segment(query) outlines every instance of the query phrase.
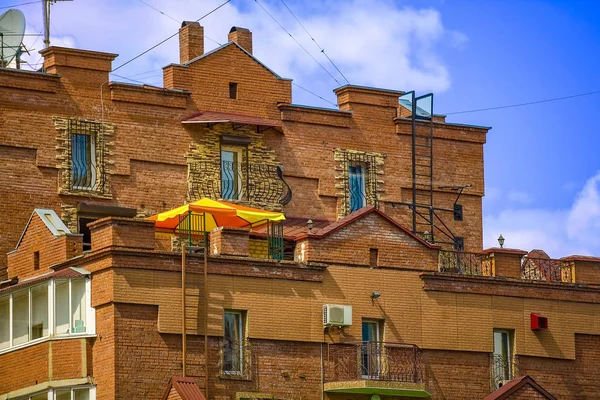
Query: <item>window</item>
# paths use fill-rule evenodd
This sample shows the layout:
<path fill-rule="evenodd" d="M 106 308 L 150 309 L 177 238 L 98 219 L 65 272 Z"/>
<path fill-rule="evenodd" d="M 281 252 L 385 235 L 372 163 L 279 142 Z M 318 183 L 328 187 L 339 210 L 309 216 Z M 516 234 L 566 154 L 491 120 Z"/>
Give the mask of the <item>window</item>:
<path fill-rule="evenodd" d="M 93 333 L 94 317 L 89 294 L 90 280 L 82 278 L 51 280 L 0 297 L 0 352 L 53 336 L 59 337 L 66 335 L 88 334 Z"/>
<path fill-rule="evenodd" d="M 366 196 L 365 179 L 364 170 L 363 166 L 359 165 L 350 165 L 348 177 L 349 181 L 350 212 L 353 212 L 365 206 L 366 204 Z"/>
<path fill-rule="evenodd" d="M 362 320 L 362 334 L 361 357 L 361 365 L 363 377 L 369 377 L 378 376 L 380 371 L 381 354 L 380 331 L 380 322 L 376 321 Z"/>
<path fill-rule="evenodd" d="M 95 387 L 76 387 L 74 388 L 58 388 L 28 396 L 24 397 L 20 397 L 19 400 L 95 400 Z"/>
<path fill-rule="evenodd" d="M 229 91 L 230 99 L 237 99 L 238 95 L 238 84 L 234 82 L 230 82 L 229 85 Z"/>
<path fill-rule="evenodd" d="M 371 248 L 370 250 L 369 257 L 370 255 L 369 263 L 370 267 L 377 267 L 379 263 L 379 259 L 378 250 L 377 248 Z"/>
<path fill-rule="evenodd" d="M 88 190 L 93 188 L 95 184 L 96 176 L 95 168 L 96 164 L 95 157 L 95 134 L 71 133 L 71 151 L 72 173 L 72 183 L 73 189 Z"/>
<path fill-rule="evenodd" d="M 244 340 L 243 317 L 242 312 L 236 311 L 226 311 L 224 314 L 224 327 L 223 350 L 223 372 L 228 373 L 241 374 L 243 370 L 242 366 L 244 354 Z"/>
<path fill-rule="evenodd" d="M 453 209 L 454 220 L 457 221 L 463 221 L 463 206 L 460 204 L 454 204 Z"/>
<path fill-rule="evenodd" d="M 513 356 L 512 341 L 513 332 L 508 330 L 494 330 L 493 335 L 494 341 L 493 364 L 493 375 L 496 387 L 500 387 L 506 381 L 512 379 L 513 375 L 513 364 L 512 360 Z"/>
<path fill-rule="evenodd" d="M 39 251 L 35 251 L 33 254 L 34 260 L 34 270 L 38 270 L 40 267 L 40 253 Z"/>
<path fill-rule="evenodd" d="M 456 236 L 454 239 L 454 246 L 455 250 L 460 251 L 464 251 L 464 239 L 465 238 Z"/>
<path fill-rule="evenodd" d="M 242 195 L 242 182 L 241 178 L 242 172 L 242 149 L 234 147 L 221 147 L 221 197 L 224 199 L 240 199 Z"/>

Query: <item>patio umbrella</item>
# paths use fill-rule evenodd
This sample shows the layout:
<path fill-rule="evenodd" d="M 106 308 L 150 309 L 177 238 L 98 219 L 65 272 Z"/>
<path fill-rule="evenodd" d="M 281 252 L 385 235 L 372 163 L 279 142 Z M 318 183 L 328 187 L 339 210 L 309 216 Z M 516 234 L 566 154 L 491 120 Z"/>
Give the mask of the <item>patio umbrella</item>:
<path fill-rule="evenodd" d="M 275 222 L 285 220 L 284 214 L 280 212 L 273 212 L 229 203 L 222 201 L 218 201 L 204 198 L 168 211 L 152 216 L 146 219 L 156 221 L 156 229 L 202 232 L 208 232 L 217 227 L 225 226 L 232 227 L 242 227 L 255 225 L 264 223 L 271 221 Z"/>

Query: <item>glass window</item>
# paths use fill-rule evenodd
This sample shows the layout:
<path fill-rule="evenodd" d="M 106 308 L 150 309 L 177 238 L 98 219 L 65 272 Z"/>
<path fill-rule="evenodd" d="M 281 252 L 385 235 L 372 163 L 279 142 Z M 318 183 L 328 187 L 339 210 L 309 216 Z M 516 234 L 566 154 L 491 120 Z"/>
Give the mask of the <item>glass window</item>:
<path fill-rule="evenodd" d="M 226 311 L 224 314 L 224 337 L 223 360 L 223 370 L 226 372 L 242 372 L 242 367 L 241 362 L 243 354 L 243 320 L 241 312 L 231 311 Z"/>
<path fill-rule="evenodd" d="M 72 166 L 72 172 L 73 188 L 90 188 L 93 186 L 95 178 L 94 161 L 94 140 L 93 136 L 84 134 L 71 134 L 72 146 L 72 152 L 71 156 Z"/>
<path fill-rule="evenodd" d="M 89 389 L 87 388 L 83 388 L 85 389 L 74 389 L 73 394 L 73 400 L 89 400 Z"/>
<path fill-rule="evenodd" d="M 70 325 L 69 296 L 69 280 L 57 280 L 55 284 L 55 334 L 58 335 L 68 334 Z"/>
<path fill-rule="evenodd" d="M 494 376 L 497 384 L 511 379 L 512 365 L 512 343 L 511 332 L 506 330 L 494 330 L 494 351 L 493 355 L 494 363 Z"/>
<path fill-rule="evenodd" d="M 221 149 L 221 197 L 224 199 L 239 199 L 241 196 L 241 152 L 237 149 Z"/>
<path fill-rule="evenodd" d="M 362 376 L 376 376 L 379 374 L 380 354 L 380 343 L 379 321 L 363 321 L 362 326 L 361 364 L 362 372 Z"/>
<path fill-rule="evenodd" d="M 86 333 L 86 283 L 84 279 L 73 279 L 71 282 L 71 320 L 72 322 L 71 333 Z"/>
<path fill-rule="evenodd" d="M 56 390 L 55 395 L 55 400 L 71 400 L 71 390 L 69 389 L 59 389 L 61 390 Z"/>
<path fill-rule="evenodd" d="M 0 350 L 3 349 L 8 348 L 10 345 L 10 296 L 0 297 Z"/>
<path fill-rule="evenodd" d="M 49 398 L 49 393 L 47 392 L 39 394 L 30 397 L 30 400 L 48 400 Z"/>
<path fill-rule="evenodd" d="M 364 172 L 364 168 L 360 165 L 351 165 L 348 172 L 349 186 L 350 212 L 353 212 L 365 206 L 366 204 L 366 193 Z"/>
<path fill-rule="evenodd" d="M 31 288 L 32 314 L 31 322 L 32 324 L 32 340 L 48 336 L 49 334 L 48 311 L 48 283 L 43 284 Z"/>
<path fill-rule="evenodd" d="M 29 340 L 29 290 L 25 290 L 13 294 L 13 346 L 25 343 Z"/>

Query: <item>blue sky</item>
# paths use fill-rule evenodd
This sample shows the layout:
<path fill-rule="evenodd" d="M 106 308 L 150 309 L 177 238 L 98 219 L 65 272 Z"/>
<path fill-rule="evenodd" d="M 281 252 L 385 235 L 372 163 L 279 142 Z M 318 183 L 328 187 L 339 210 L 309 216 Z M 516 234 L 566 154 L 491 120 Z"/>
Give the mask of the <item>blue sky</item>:
<path fill-rule="evenodd" d="M 285 0 L 308 30 L 353 84 L 436 93 L 436 113 L 449 113 L 532 101 L 600 90 L 600 75 L 596 72 L 600 51 L 600 1 L 483 1 L 461 0 L 402 1 L 380 0 L 319 1 Z M 486 195 L 484 202 L 484 247 L 494 246 L 496 238 L 501 232 L 506 239 L 506 246 L 526 249 L 542 248 L 555 257 L 578 253 L 600 255 L 600 163 L 596 154 L 600 141 L 594 120 L 600 101 L 600 94 L 538 105 L 480 112 L 448 115 L 448 121 L 492 126 L 485 149 Z M 120 53 L 115 67 L 177 31 L 180 19 L 194 20 L 220 4 L 221 0 L 143 0 L 169 16 L 162 15 L 139 0 L 77 0 L 52 5 L 52 44 Z M 207 51 L 225 41 L 231 25 L 246 26 L 254 32 L 254 53 L 275 71 L 323 97 L 326 102 L 294 86 L 294 102 L 329 107 L 335 100 L 332 90 L 339 85 L 316 63 L 252 0 L 234 0 L 201 22 L 205 27 Z M 151 84 L 161 85 L 161 67 L 178 59 L 177 38 L 119 70 L 116 74 Z M 279 0 L 259 0 L 341 84 L 345 82 Z M 41 3 L 19 7 L 26 13 L 29 34 L 41 32 Z M 31 37 L 26 41 L 32 48 L 41 49 L 41 41 Z M 0 7 L 31 0 L 0 0 Z M 28 61 L 34 65 L 40 58 L 35 52 Z"/>

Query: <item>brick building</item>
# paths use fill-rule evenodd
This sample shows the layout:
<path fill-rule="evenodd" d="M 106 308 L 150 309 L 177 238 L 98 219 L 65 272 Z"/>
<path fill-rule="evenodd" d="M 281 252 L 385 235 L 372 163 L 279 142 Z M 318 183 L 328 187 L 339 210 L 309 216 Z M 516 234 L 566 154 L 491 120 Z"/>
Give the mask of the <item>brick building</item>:
<path fill-rule="evenodd" d="M 412 228 L 414 215 L 406 205 L 413 199 L 413 114 L 400 99 L 404 92 L 349 85 L 336 89 L 339 111 L 292 104 L 291 81 L 277 75 L 252 55 L 252 34 L 247 29 L 232 27 L 227 44 L 204 54 L 203 28 L 196 23 L 184 23 L 180 31 L 180 62 L 164 67 L 164 89 L 108 81 L 114 54 L 54 47 L 43 50 L 45 73 L 0 69 L 0 185 L 3 189 L 0 228 L 0 276 L 0 399 L 196 399 L 207 393 L 209 399 L 349 399 L 430 397 L 440 399 L 598 398 L 600 347 L 600 258 L 572 256 L 552 261 L 544 253 L 497 248 L 482 250 L 483 146 L 488 128 L 447 123 L 442 115 L 415 121 L 415 132 L 431 132 L 430 151 L 434 154 L 430 192 L 434 207 L 447 210 L 438 219 L 461 243 L 461 252 Z M 222 227 L 210 232 L 210 254 L 205 254 L 199 239 L 185 256 L 186 280 L 182 285 L 181 232 L 160 231 L 148 217 L 204 197 L 285 213 L 285 222 L 241 228 Z"/>

